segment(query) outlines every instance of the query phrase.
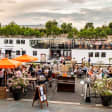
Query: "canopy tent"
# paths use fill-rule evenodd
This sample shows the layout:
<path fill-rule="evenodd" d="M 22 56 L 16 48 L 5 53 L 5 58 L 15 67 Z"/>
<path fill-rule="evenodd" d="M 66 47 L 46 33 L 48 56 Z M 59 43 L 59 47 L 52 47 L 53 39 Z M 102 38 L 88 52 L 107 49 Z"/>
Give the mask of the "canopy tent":
<path fill-rule="evenodd" d="M 13 59 L 17 61 L 26 62 L 37 61 L 38 59 L 38 58 L 31 56 L 24 54 L 26 55 L 23 55 L 15 58 Z"/>
<path fill-rule="evenodd" d="M 3 69 L 11 68 L 15 68 L 22 64 L 21 62 L 14 60 L 6 58 L 4 58 L 0 60 L 0 68 L 5 68 Z M 6 81 L 7 81 L 6 77 L 6 73 L 5 76 L 5 87 L 6 85 Z"/>
<path fill-rule="evenodd" d="M 0 60 L 0 68 L 6 68 L 4 69 L 9 68 L 15 68 L 22 64 L 21 62 L 14 60 L 6 58 L 4 58 Z"/>

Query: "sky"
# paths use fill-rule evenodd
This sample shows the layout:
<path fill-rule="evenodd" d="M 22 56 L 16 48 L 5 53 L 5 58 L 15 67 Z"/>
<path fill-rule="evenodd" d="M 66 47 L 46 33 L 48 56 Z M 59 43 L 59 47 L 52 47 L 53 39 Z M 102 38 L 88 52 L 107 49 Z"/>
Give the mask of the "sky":
<path fill-rule="evenodd" d="M 56 21 L 60 24 L 64 22 L 70 23 L 70 22 L 72 23 L 74 27 L 81 28 L 88 22 L 93 22 L 95 26 L 99 26 L 109 24 L 107 23 L 112 22 L 112 0 L 0 0 L 0 22 L 4 25 L 9 23 L 13 21 L 20 25 L 35 25 L 44 24 L 49 20 L 58 20 Z"/>

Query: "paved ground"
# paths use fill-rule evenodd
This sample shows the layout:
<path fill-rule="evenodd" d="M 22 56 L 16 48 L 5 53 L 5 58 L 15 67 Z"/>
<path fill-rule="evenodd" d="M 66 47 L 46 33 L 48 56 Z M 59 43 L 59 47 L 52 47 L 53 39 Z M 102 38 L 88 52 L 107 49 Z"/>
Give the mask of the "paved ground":
<path fill-rule="evenodd" d="M 56 87 L 56 81 L 53 82 L 52 88 L 50 88 L 48 87 L 47 95 L 48 99 L 48 100 L 52 101 L 56 101 L 71 102 L 83 104 L 86 104 L 84 100 L 84 97 L 81 96 L 82 92 L 82 85 L 80 84 L 80 80 L 83 80 L 81 79 L 76 79 L 76 88 L 75 93 L 67 92 L 57 92 L 57 87 L 56 89 L 57 85 Z M 33 97 L 34 91 L 31 89 L 29 89 L 26 95 L 22 97 L 25 99 L 33 99 Z M 95 97 L 91 97 L 91 101 L 90 105 L 101 104 L 101 101 L 100 97 L 96 98 Z M 11 98 L 12 97 L 11 94 L 7 97 Z"/>
<path fill-rule="evenodd" d="M 83 97 L 81 97 L 82 89 L 82 85 L 80 85 L 80 79 L 76 79 L 75 93 L 69 92 L 57 92 L 57 90 L 56 81 L 54 81 L 52 86 L 50 89 L 48 86 L 47 97 L 48 95 L 48 100 L 56 101 L 60 101 L 73 102 L 78 102 L 83 103 Z M 28 99 L 32 99 L 33 97 L 34 91 L 33 90 L 29 88 L 29 89 L 26 95 L 24 96 L 23 97 L 23 98 Z M 9 98 L 12 97 L 11 94 L 8 96 Z"/>
<path fill-rule="evenodd" d="M 49 105 L 47 108 L 45 104 L 43 107 L 43 110 L 42 108 L 41 110 L 39 105 L 35 103 L 34 107 L 31 106 L 31 103 L 33 102 L 27 101 L 28 102 L 20 101 L 10 101 L 0 100 L 0 112 L 112 112 L 112 108 L 96 107 L 92 106 L 80 105 L 69 104 L 61 103 L 49 103 Z"/>

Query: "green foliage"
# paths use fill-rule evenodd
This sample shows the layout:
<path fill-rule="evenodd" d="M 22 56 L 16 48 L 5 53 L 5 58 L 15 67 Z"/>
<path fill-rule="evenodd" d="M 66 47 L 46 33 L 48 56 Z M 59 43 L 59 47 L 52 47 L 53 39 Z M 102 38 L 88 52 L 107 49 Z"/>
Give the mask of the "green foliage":
<path fill-rule="evenodd" d="M 1 23 L 0 26 L 0 35 L 4 35 L 8 36 L 11 35 L 13 36 L 18 35 L 31 36 L 40 37 L 47 36 L 51 36 L 55 37 L 62 34 L 67 34 L 67 37 L 70 38 L 76 37 L 76 36 L 80 38 L 84 38 L 91 39 L 95 38 L 96 39 L 101 38 L 105 38 L 109 35 L 112 35 L 112 22 L 109 23 L 108 26 L 97 27 L 95 28 L 93 23 L 86 23 L 86 24 L 83 29 L 79 30 L 81 31 L 76 30 L 78 29 L 74 27 L 73 28 L 72 23 L 65 23 L 65 22 L 61 24 L 60 28 L 56 20 L 53 20 L 51 21 L 46 22 L 45 27 L 46 28 L 40 29 L 36 29 L 38 28 L 34 29 L 30 28 L 22 27 L 18 25 L 14 22 L 12 22 L 5 26 L 1 26 Z"/>
<path fill-rule="evenodd" d="M 86 23 L 85 28 L 86 29 L 91 29 L 92 28 L 93 29 L 94 28 L 93 23 Z"/>
<path fill-rule="evenodd" d="M 96 80 L 94 84 L 94 89 L 102 96 L 112 96 L 112 78 L 103 78 L 105 79 Z"/>
<path fill-rule="evenodd" d="M 112 29 L 112 22 L 109 23 L 109 28 Z"/>
<path fill-rule="evenodd" d="M 62 33 L 68 33 L 72 31 L 72 23 L 67 23 L 69 24 L 65 23 L 62 23 L 61 26 Z"/>
<path fill-rule="evenodd" d="M 45 24 L 46 30 L 46 32 L 47 36 L 51 35 L 55 36 L 58 35 L 59 29 L 57 25 L 58 24 L 54 19 L 53 21 L 49 21 Z"/>
<path fill-rule="evenodd" d="M 67 37 L 70 39 L 72 39 L 74 36 L 73 32 L 69 32 Z"/>

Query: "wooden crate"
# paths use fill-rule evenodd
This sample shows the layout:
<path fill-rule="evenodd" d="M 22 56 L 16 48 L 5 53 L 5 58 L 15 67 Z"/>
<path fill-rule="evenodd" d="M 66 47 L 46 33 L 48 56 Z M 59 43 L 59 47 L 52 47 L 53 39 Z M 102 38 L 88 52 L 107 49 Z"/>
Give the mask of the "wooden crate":
<path fill-rule="evenodd" d="M 7 87 L 0 87 L 0 99 L 5 99 L 7 97 L 6 88 Z"/>

